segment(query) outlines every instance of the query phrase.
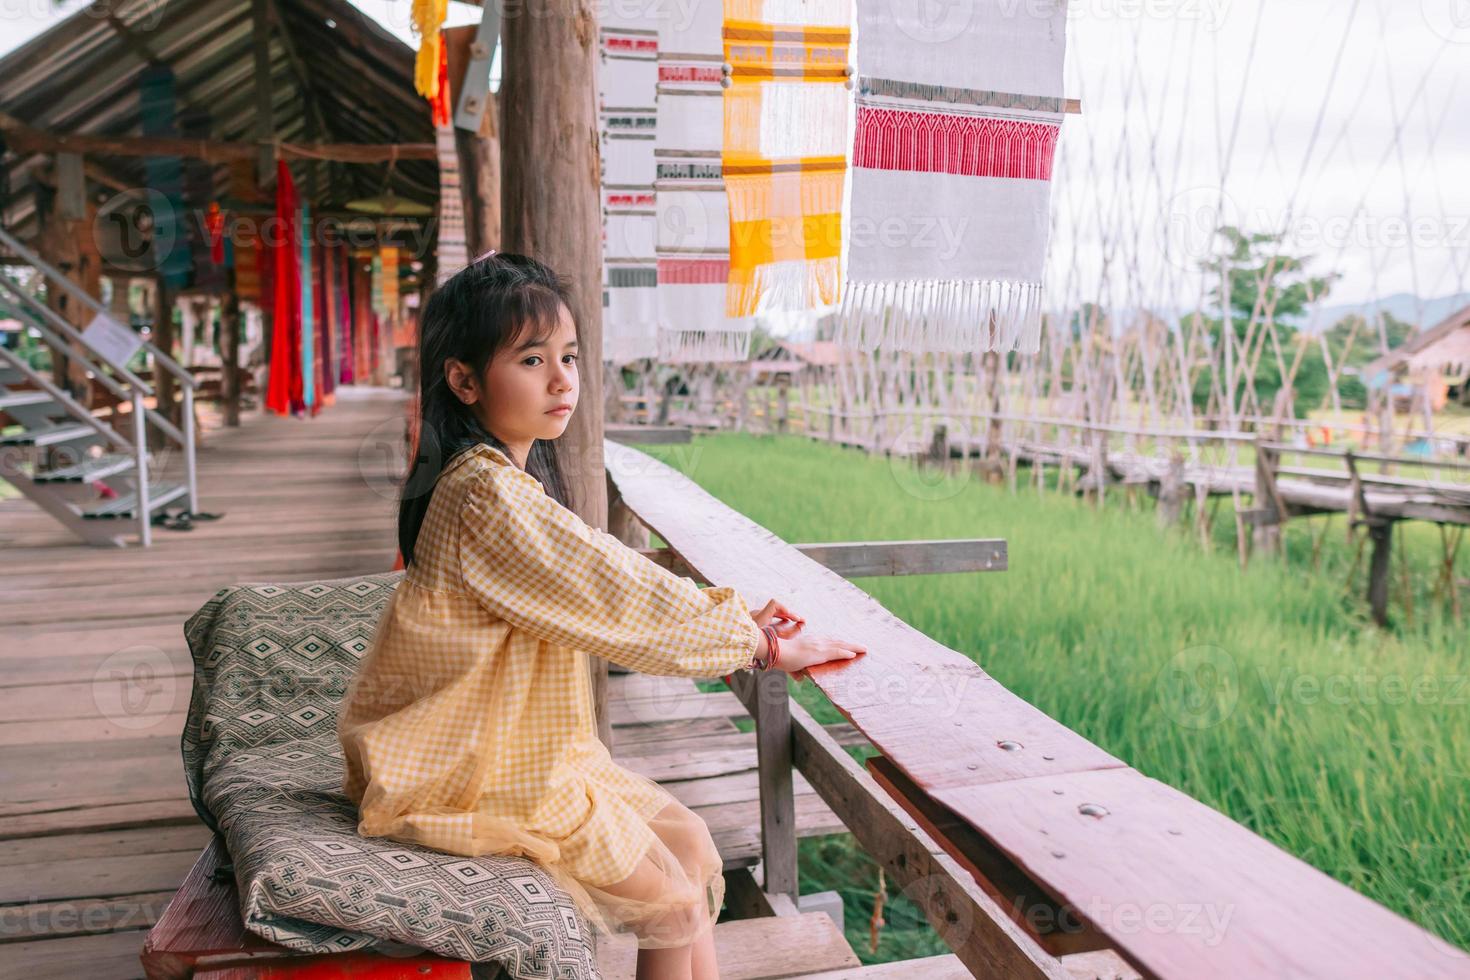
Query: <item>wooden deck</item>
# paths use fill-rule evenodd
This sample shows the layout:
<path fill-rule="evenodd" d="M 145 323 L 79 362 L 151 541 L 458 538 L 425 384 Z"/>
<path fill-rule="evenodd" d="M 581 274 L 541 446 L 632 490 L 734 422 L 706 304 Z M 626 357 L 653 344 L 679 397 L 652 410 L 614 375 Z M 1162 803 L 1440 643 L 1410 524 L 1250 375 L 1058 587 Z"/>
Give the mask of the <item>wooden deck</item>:
<path fill-rule="evenodd" d="M 250 415 L 240 429 L 210 431 L 199 456 L 201 508 L 224 516 L 185 533 L 156 529 L 153 549 L 108 550 L 81 546 L 26 500 L 0 500 L 0 781 L 0 943 L 7 974 L 29 978 L 90 976 L 94 980 L 142 976 L 138 958 L 142 940 L 209 839 L 186 796 L 179 739 L 191 692 L 191 663 L 181 626 L 218 588 L 236 582 L 306 580 L 386 570 L 394 559 L 394 508 L 387 450 L 400 433 L 401 399 L 350 392 L 312 421 Z M 738 730 L 731 719 L 746 714 L 731 693 L 700 694 L 690 681 L 615 674 L 609 689 L 617 755 L 627 766 L 660 781 L 706 819 L 729 868 L 752 866 L 760 853 L 756 737 Z M 798 776 L 797 830 L 802 837 L 844 830 L 830 810 Z"/>

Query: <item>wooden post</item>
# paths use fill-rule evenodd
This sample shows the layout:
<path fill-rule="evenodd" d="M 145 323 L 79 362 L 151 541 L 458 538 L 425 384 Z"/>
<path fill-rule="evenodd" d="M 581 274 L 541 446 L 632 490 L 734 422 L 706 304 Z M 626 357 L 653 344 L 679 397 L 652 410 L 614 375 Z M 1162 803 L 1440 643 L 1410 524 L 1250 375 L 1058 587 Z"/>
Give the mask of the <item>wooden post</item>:
<path fill-rule="evenodd" d="M 1253 525 L 1253 546 L 1258 553 L 1270 555 L 1279 554 L 1281 549 L 1281 525 L 1287 517 L 1276 487 L 1276 471 L 1278 460 L 1276 452 L 1265 447 L 1262 440 L 1258 439 L 1255 448 L 1255 484 L 1253 507 L 1258 516 Z"/>
<path fill-rule="evenodd" d="M 473 259 L 490 249 L 500 249 L 502 241 L 501 196 L 501 151 L 496 98 L 487 97 L 479 131 L 471 133 L 456 127 L 455 132 L 460 167 L 466 241 L 469 257 Z M 446 45 L 451 93 L 460 93 L 477 30 L 475 25 L 446 29 L 441 32 Z"/>
<path fill-rule="evenodd" d="M 1176 450 L 1171 454 L 1167 470 L 1160 481 L 1158 501 L 1157 519 L 1160 526 L 1171 526 L 1179 521 L 1182 512 L 1185 488 L 1184 473 L 1184 461 L 1182 455 Z"/>
<path fill-rule="evenodd" d="M 58 187 L 54 194 L 43 188 L 36 195 L 38 225 L 37 250 L 43 258 L 92 296 L 100 299 L 101 259 L 90 221 L 73 217 L 74 199 L 64 208 L 62 203 L 76 197 L 76 188 Z M 90 407 L 91 389 L 85 364 L 66 355 L 66 350 L 74 347 L 80 352 L 80 345 L 73 344 L 63 349 L 52 349 L 52 376 L 56 382 L 84 406 Z M 58 286 L 47 289 L 47 305 L 79 330 L 84 329 L 91 320 L 91 310 Z M 83 199 L 88 214 L 95 215 L 95 208 Z M 58 174 L 58 184 L 65 181 Z"/>
<path fill-rule="evenodd" d="M 503 71 L 502 218 L 505 249 L 536 257 L 570 280 L 570 311 L 577 327 L 581 365 L 578 407 L 559 443 L 575 511 L 592 527 L 606 527 L 608 518 L 603 447 L 601 288 L 602 236 L 599 145 L 596 114 L 597 19 L 591 0 L 569 0 L 565 3 L 506 8 L 502 22 Z M 607 714 L 607 661 L 591 657 L 593 692 L 599 720 Z"/>
<path fill-rule="evenodd" d="M 222 299 L 221 316 L 221 360 L 222 364 L 221 407 L 224 426 L 232 428 L 240 425 L 239 345 L 241 330 L 241 319 L 238 296 L 235 286 L 234 270 L 230 270 L 227 289 Z"/>
<path fill-rule="evenodd" d="M 252 0 L 252 44 L 254 95 L 254 129 L 260 148 L 257 164 L 256 183 L 262 187 L 272 185 L 275 179 L 275 161 L 268 145 L 274 135 L 273 98 L 271 84 L 269 43 L 270 34 L 268 0 Z"/>
<path fill-rule="evenodd" d="M 624 503 L 610 476 L 606 481 L 606 489 L 608 504 L 608 533 L 630 547 L 644 549 L 651 547 L 651 536 L 648 529 Z M 609 713 L 599 706 L 597 719 L 599 737 L 611 752 L 614 746 L 613 733 Z M 593 674 L 594 680 L 600 679 L 603 689 L 604 706 L 606 697 L 607 669 Z M 607 661 L 591 658 L 606 667 Z"/>
<path fill-rule="evenodd" d="M 174 291 L 166 282 L 163 274 L 159 272 L 154 281 L 154 317 L 152 343 L 165 355 L 172 358 L 175 334 L 173 320 Z M 156 395 L 157 410 L 177 426 L 182 425 L 179 410 L 175 402 L 176 386 L 175 377 L 155 363 L 152 380 Z"/>
<path fill-rule="evenodd" d="M 787 432 L 789 423 L 789 400 L 790 378 L 788 372 L 777 375 L 778 408 L 777 423 L 777 430 L 782 433 Z"/>
<path fill-rule="evenodd" d="M 1381 628 L 1388 625 L 1387 607 L 1388 601 L 1392 530 L 1392 521 L 1374 521 L 1369 524 L 1369 534 L 1372 544 L 1368 588 L 1368 599 L 1373 619 Z"/>

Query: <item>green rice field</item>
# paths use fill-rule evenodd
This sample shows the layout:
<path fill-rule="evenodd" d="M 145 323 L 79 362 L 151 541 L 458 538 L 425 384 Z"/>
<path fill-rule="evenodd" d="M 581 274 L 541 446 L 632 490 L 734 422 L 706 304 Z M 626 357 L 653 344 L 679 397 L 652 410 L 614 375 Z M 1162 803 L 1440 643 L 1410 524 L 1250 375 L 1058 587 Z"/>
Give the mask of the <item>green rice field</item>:
<path fill-rule="evenodd" d="M 1441 559 L 1437 528 L 1416 525 L 1394 541 L 1404 556 L 1394 626 L 1385 632 L 1369 624 L 1344 527 L 1300 519 L 1288 527 L 1285 561 L 1259 560 L 1240 570 L 1227 498 L 1208 550 L 1194 533 L 1158 528 L 1150 501 L 1117 493 L 1102 507 L 1022 484 L 1017 494 L 964 474 L 945 480 L 903 462 L 790 436 L 721 434 L 648 450 L 788 542 L 1002 536 L 1010 543 L 1008 572 L 855 580 L 857 584 L 914 627 L 970 657 L 1017 694 L 1143 772 L 1186 791 L 1327 873 L 1462 947 L 1470 945 L 1470 632 L 1430 586 Z M 801 842 L 802 893 L 838 888 L 844 899 L 848 939 L 868 963 L 944 951 L 942 946 L 890 881 L 876 951 L 868 946 L 879 871 L 845 834 Z M 812 685 L 792 685 L 792 693 L 823 723 L 841 718 Z M 1470 549 L 1462 549 L 1457 576 L 1470 576 Z"/>

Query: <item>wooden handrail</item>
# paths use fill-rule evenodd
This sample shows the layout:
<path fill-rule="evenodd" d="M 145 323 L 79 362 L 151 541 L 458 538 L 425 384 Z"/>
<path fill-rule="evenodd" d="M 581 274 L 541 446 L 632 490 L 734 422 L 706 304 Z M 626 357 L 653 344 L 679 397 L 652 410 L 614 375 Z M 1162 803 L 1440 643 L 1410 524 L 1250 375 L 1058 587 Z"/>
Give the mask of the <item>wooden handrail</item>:
<path fill-rule="evenodd" d="M 844 578 L 900 575 L 995 571 L 1005 571 L 1008 563 L 1007 542 L 1002 539 L 940 539 L 932 540 L 792 544 L 793 548 Z M 698 572 L 670 548 L 638 548 L 646 557 L 677 573 L 703 582 Z"/>
<path fill-rule="evenodd" d="M 806 674 L 927 801 L 945 807 L 997 849 L 1040 890 L 1074 912 L 1145 975 L 1168 978 L 1292 975 L 1452 977 L 1470 972 L 1470 956 L 1278 848 L 1209 807 L 1136 771 L 1006 690 L 966 656 L 943 646 L 900 620 L 861 590 L 717 500 L 682 475 L 632 448 L 605 442 L 608 472 L 626 506 L 707 581 L 735 586 L 751 604 L 775 595 L 806 619 L 808 631 L 860 641 L 869 651 L 855 660 L 819 665 Z M 908 881 L 906 867 L 922 846 L 932 879 L 917 899 L 943 937 L 973 972 L 1009 976 L 1056 976 L 1059 963 L 972 878 L 967 892 L 942 848 L 871 779 L 859 779 L 834 756 L 830 736 L 805 726 L 799 706 L 787 705 L 792 761 L 876 859 Z M 731 677 L 730 684 L 742 698 L 787 700 L 783 678 Z M 954 919 L 973 912 L 963 936 L 955 935 Z"/>

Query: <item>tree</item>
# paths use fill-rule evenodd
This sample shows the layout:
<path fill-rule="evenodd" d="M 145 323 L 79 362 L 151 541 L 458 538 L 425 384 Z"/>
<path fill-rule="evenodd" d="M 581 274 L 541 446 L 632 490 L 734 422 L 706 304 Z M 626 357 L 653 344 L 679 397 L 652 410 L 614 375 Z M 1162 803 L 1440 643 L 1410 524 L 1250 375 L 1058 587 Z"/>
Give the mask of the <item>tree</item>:
<path fill-rule="evenodd" d="M 1308 303 L 1324 299 L 1339 274 L 1311 277 L 1304 270 L 1310 257 L 1289 256 L 1279 251 L 1282 234 L 1244 232 L 1230 225 L 1217 230 L 1224 247 L 1201 262 L 1201 269 L 1227 285 L 1223 309 L 1216 291 L 1199 316 L 1206 333 L 1220 390 L 1225 390 L 1223 327 L 1228 320 L 1235 340 L 1234 348 L 1236 391 L 1230 394 L 1233 402 L 1239 406 L 1246 375 L 1260 412 L 1269 415 L 1285 382 L 1282 366 L 1289 375 L 1296 364 L 1290 392 L 1294 415 L 1300 417 L 1323 402 L 1330 381 L 1316 341 L 1290 324 L 1303 318 Z M 1213 384 L 1208 370 L 1195 379 L 1192 398 L 1197 409 L 1206 411 Z M 1269 330 L 1274 328 L 1277 344 L 1273 344 Z"/>

